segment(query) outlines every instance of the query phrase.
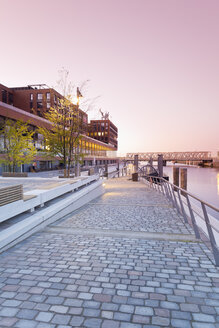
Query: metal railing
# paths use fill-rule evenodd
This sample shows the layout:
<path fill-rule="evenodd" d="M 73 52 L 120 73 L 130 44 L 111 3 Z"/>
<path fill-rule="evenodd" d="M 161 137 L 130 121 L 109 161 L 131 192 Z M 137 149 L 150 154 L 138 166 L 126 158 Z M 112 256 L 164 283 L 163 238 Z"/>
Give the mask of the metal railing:
<path fill-rule="evenodd" d="M 111 171 L 106 171 L 104 166 L 104 168 L 99 169 L 99 173 L 100 177 L 104 177 L 108 179 L 110 178 L 111 180 L 111 178 L 127 176 L 128 174 L 128 172 L 127 167 L 123 167 L 118 169 L 119 168 L 115 167 L 115 170 Z"/>
<path fill-rule="evenodd" d="M 159 177 L 153 177 L 145 176 L 141 178 L 151 187 L 165 195 L 172 204 L 176 209 L 179 214 L 183 216 L 185 223 L 189 223 L 190 219 L 193 227 L 196 238 L 201 239 L 199 227 L 208 238 L 210 242 L 213 254 L 215 260 L 216 266 L 219 266 L 219 249 L 216 240 L 216 238 L 219 242 L 219 221 L 214 217 L 208 213 L 208 208 L 219 214 L 219 209 L 212 205 L 202 200 L 196 196 L 185 190 L 171 183 L 163 178 Z M 199 206 L 196 205 L 199 204 Z"/>

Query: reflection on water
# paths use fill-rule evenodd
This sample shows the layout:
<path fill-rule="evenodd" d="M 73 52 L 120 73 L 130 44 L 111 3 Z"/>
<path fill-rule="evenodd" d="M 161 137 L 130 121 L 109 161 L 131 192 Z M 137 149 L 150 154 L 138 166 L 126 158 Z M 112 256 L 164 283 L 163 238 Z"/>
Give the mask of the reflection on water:
<path fill-rule="evenodd" d="M 219 194 L 219 172 L 217 175 L 217 184 L 218 196 Z"/>
<path fill-rule="evenodd" d="M 188 167 L 187 168 L 187 184 L 188 182 L 187 190 L 193 194 L 197 196 L 202 200 L 207 202 L 215 207 L 219 208 L 219 169 L 213 168 Z M 174 181 L 172 178 L 173 166 L 168 166 L 164 168 L 164 173 L 170 177 L 170 182 Z M 219 218 L 219 214 L 213 216 L 215 216 Z"/>

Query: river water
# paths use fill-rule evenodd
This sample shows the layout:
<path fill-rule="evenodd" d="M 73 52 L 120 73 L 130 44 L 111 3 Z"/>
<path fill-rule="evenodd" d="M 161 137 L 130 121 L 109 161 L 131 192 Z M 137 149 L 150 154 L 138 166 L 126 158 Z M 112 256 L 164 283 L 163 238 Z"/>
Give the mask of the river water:
<path fill-rule="evenodd" d="M 207 202 L 215 207 L 219 208 L 219 168 L 206 168 L 187 166 L 182 166 L 176 165 L 179 167 L 187 167 L 187 190 L 202 200 Z M 169 176 L 169 181 L 173 183 L 173 166 L 165 166 L 164 169 L 164 173 Z M 214 214 L 212 213 L 215 217 L 219 218 L 219 212 L 215 216 L 215 211 Z"/>

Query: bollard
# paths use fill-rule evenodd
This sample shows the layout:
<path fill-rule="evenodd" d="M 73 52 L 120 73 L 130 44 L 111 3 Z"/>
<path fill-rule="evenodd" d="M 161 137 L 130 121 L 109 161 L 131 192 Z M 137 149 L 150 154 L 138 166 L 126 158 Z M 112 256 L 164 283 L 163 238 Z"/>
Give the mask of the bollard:
<path fill-rule="evenodd" d="M 105 177 L 109 178 L 108 177 L 108 164 L 105 164 Z"/>
<path fill-rule="evenodd" d="M 88 176 L 94 175 L 95 173 L 95 172 L 94 168 L 89 168 L 88 172 Z"/>
<path fill-rule="evenodd" d="M 163 155 L 161 154 L 162 155 L 158 155 L 158 171 L 159 177 L 163 177 Z"/>
<path fill-rule="evenodd" d="M 136 172 L 132 174 L 132 181 L 138 181 L 138 173 Z"/>
<path fill-rule="evenodd" d="M 134 155 L 134 172 L 137 173 L 138 171 L 138 155 Z"/>
<path fill-rule="evenodd" d="M 120 176 L 120 163 L 118 161 L 117 165 L 118 177 L 119 179 Z"/>
<path fill-rule="evenodd" d="M 179 168 L 177 167 L 173 167 L 173 184 L 177 186 L 179 186 Z M 174 187 L 174 191 L 177 191 L 176 187 L 175 189 Z"/>
<path fill-rule="evenodd" d="M 180 177 L 180 187 L 185 190 L 187 190 L 187 169 L 185 168 L 181 168 Z M 186 194 L 186 192 L 185 194 L 182 190 L 181 193 L 184 197 Z"/>

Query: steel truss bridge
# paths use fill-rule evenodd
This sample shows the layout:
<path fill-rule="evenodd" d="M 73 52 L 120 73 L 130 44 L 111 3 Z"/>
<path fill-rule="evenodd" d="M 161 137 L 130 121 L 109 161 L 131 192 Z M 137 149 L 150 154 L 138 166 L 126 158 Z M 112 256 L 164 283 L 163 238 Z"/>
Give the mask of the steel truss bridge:
<path fill-rule="evenodd" d="M 125 159 L 125 160 L 130 161 L 134 160 L 134 156 L 138 154 L 138 160 L 141 161 L 150 161 L 148 160 L 157 161 L 158 159 L 158 155 L 163 155 L 163 160 L 166 161 L 199 161 L 197 162 L 206 161 L 212 161 L 213 159 L 210 151 L 196 151 L 190 152 L 192 151 L 188 152 L 155 152 L 135 153 L 127 153 Z"/>

